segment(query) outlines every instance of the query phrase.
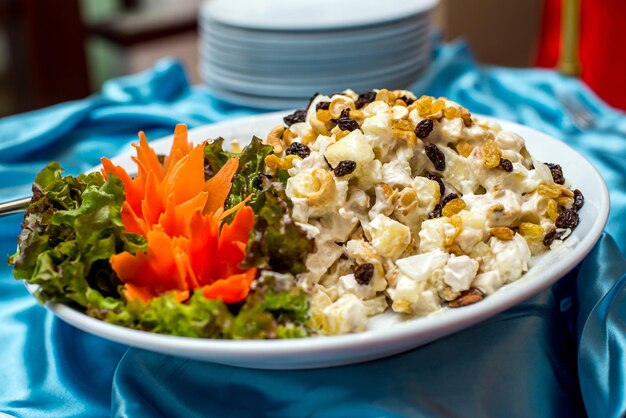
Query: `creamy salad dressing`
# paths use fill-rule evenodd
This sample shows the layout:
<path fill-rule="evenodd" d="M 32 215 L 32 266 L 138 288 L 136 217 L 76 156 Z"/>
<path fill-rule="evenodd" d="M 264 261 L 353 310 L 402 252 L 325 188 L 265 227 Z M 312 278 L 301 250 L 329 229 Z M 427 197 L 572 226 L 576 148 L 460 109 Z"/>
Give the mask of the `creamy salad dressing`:
<path fill-rule="evenodd" d="M 549 249 L 542 243 L 546 234 L 555 229 L 555 215 L 572 208 L 573 198 L 556 183 L 549 167 L 531 158 L 520 135 L 502 130 L 498 124 L 473 118 L 459 105 L 444 98 L 416 97 L 409 91 L 378 91 L 374 100 L 357 109 L 357 94 L 349 90 L 332 96 L 317 95 L 309 105 L 305 121 L 292 124 L 283 136 L 282 151 L 278 153 L 282 166 L 268 166 L 268 174 L 273 175 L 281 168 L 287 171 L 286 194 L 293 202 L 293 218 L 315 240 L 316 250 L 306 261 L 307 272 L 298 275 L 298 281 L 311 295 L 311 326 L 323 334 L 338 334 L 365 330 L 369 318 L 388 309 L 410 315 L 426 315 L 447 306 L 462 306 L 465 295 L 470 292 L 479 299 L 520 278 L 527 270 L 531 256 Z M 304 158 L 289 156 L 288 148 L 295 142 L 306 145 L 310 152 Z"/>

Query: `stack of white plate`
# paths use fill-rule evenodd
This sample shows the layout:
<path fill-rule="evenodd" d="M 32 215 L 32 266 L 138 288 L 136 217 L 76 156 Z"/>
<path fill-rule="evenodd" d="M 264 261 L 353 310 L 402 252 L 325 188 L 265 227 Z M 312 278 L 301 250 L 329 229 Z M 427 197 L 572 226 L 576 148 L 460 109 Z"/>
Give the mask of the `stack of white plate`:
<path fill-rule="evenodd" d="M 416 79 L 431 60 L 430 15 L 439 0 L 208 0 L 201 5 L 200 22 L 200 72 L 203 79 L 217 97 L 236 104 L 267 109 L 281 109 L 302 106 L 316 92 L 328 94 L 350 88 L 358 92 L 365 92 L 375 88 L 404 88 Z"/>

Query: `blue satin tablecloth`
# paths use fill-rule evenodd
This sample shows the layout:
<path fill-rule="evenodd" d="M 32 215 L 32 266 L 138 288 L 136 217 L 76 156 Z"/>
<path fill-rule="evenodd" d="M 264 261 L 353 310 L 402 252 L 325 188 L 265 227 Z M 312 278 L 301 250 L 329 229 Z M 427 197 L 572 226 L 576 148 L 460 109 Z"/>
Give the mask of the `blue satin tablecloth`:
<path fill-rule="evenodd" d="M 463 43 L 439 47 L 431 69 L 413 89 L 418 94 L 442 95 L 466 105 L 472 112 L 492 115 L 526 124 L 565 140 L 593 162 L 609 185 L 613 209 L 605 233 L 590 255 L 576 269 L 550 289 L 486 322 L 402 355 L 362 364 L 328 369 L 296 371 L 259 371 L 209 364 L 160 355 L 112 343 L 67 326 L 36 303 L 3 262 L 0 268 L 0 412 L 22 417 L 89 417 L 112 416 L 135 417 L 256 417 L 260 416 L 361 417 L 449 416 L 454 417 L 617 417 L 626 415 L 626 259 L 626 115 L 607 107 L 579 82 L 550 71 L 485 67 L 478 66 Z M 102 155 L 112 156 L 128 147 L 141 129 L 152 139 L 172 132 L 176 123 L 185 122 L 191 127 L 257 112 L 221 103 L 205 89 L 191 87 L 180 64 L 166 59 L 145 73 L 109 81 L 98 96 L 0 120 L 0 201 L 28 194 L 34 174 L 51 159 L 59 160 L 69 173 L 77 173 L 97 164 Z M 596 116 L 591 129 L 579 130 L 558 98 L 574 96 Z M 21 219 L 17 215 L 0 219 L 0 254 L 13 253 Z"/>

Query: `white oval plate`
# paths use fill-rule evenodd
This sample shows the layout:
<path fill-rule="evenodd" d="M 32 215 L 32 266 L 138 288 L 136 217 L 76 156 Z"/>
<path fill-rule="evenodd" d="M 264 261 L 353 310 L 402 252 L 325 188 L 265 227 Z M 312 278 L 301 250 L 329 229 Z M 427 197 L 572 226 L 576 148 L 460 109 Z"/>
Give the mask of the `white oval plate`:
<path fill-rule="evenodd" d="M 275 31 L 286 31 L 333 30 L 373 25 L 380 25 L 423 13 L 431 10 L 438 4 L 438 0 L 387 0 L 383 2 L 379 0 L 360 0 L 342 1 L 328 0 L 306 1 L 280 0 L 242 0 L 238 1 L 226 0 L 213 0 L 204 2 L 201 8 L 201 16 L 229 26 L 253 29 Z"/>
<path fill-rule="evenodd" d="M 551 285 L 572 269 L 587 255 L 601 235 L 609 213 L 609 194 L 602 177 L 586 159 L 563 142 L 530 128 L 506 121 L 499 121 L 504 129 L 513 131 L 524 137 L 531 154 L 539 160 L 561 164 L 567 178 L 584 193 L 586 201 L 580 212 L 580 223 L 560 251 L 552 251 L 535 260 L 533 267 L 519 280 L 506 286 L 477 304 L 457 309 L 443 309 L 426 317 L 404 319 L 390 311 L 372 319 L 371 324 L 365 332 L 338 336 L 314 337 L 292 340 L 224 340 L 198 339 L 157 334 L 129 329 L 100 321 L 61 304 L 48 303 L 47 307 L 61 319 L 82 330 L 110 340 L 156 352 L 205 361 L 243 367 L 266 369 L 297 369 L 327 367 L 356 363 L 388 356 L 412 349 L 480 322 L 525 300 Z M 220 136 L 229 140 L 235 138 L 244 143 L 254 134 L 262 137 L 275 125 L 281 123 L 285 112 L 277 112 L 264 115 L 231 120 L 190 130 L 190 139 L 195 142 Z M 168 153 L 172 136 L 151 142 L 158 153 Z M 134 167 L 129 155 L 125 154 L 112 161 L 129 169 Z"/>

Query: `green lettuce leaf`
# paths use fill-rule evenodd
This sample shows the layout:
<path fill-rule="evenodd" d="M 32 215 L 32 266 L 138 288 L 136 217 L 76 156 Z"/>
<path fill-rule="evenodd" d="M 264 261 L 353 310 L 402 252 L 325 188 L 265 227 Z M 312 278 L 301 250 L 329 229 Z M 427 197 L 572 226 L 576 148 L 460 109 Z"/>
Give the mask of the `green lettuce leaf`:
<path fill-rule="evenodd" d="M 144 303 L 138 300 L 127 301 L 119 294 L 122 284 L 109 264 L 110 256 L 125 250 L 134 253 L 146 250 L 146 240 L 139 235 L 126 233 L 121 218 L 121 208 L 124 201 L 124 184 L 112 174 L 106 182 L 100 173 L 63 177 L 61 167 L 53 162 L 39 173 L 33 186 L 33 199 L 26 212 L 18 242 L 18 250 L 8 261 L 13 264 L 15 277 L 39 286 L 35 296 L 42 302 L 50 301 L 68 304 L 104 321 L 146 331 L 192 337 L 217 338 L 296 338 L 308 335 L 305 325 L 309 310 L 308 296 L 297 286 L 295 276 L 266 272 L 256 281 L 247 299 L 239 304 L 227 305 L 218 300 L 207 300 L 199 290 L 182 304 L 170 292 Z M 291 206 L 279 182 L 276 189 L 266 184 L 259 188 L 259 175 L 264 169 L 264 157 L 272 150 L 256 138 L 240 155 L 240 168 L 234 180 L 229 202 L 234 205 L 252 192 L 261 225 L 253 234 L 267 237 L 268 242 L 255 257 L 281 272 L 298 272 L 304 269 L 303 260 L 313 244 L 289 217 Z M 208 170 L 219 169 L 230 155 L 222 151 L 219 143 L 205 147 Z"/>
<path fill-rule="evenodd" d="M 220 137 L 213 140 L 206 145 L 204 149 L 205 180 L 206 179 L 213 177 L 232 156 L 232 154 L 224 150 L 223 147 L 224 138 Z"/>
<path fill-rule="evenodd" d="M 305 261 L 308 254 L 314 250 L 314 241 L 308 237 L 306 232 L 296 224 L 291 215 L 293 205 L 286 195 L 280 183 L 273 182 L 269 185 L 259 197 L 257 203 L 259 207 L 255 226 L 248 243 L 244 264 L 281 273 L 288 273 L 297 274 L 306 271 Z"/>
<path fill-rule="evenodd" d="M 117 288 L 121 284 L 108 263 L 109 257 L 125 249 L 142 249 L 146 247 L 143 238 L 133 234 L 125 234 L 121 218 L 121 206 L 124 200 L 124 187 L 122 181 L 112 175 L 106 182 L 100 173 L 92 173 L 75 177 L 61 175 L 61 168 L 55 163 L 50 163 L 35 179 L 33 200 L 26 211 L 21 233 L 18 238 L 18 252 L 8 259 L 14 266 L 14 277 L 39 286 L 36 295 L 40 300 L 65 303 L 86 307 L 89 303 L 86 295 L 88 288 L 106 295 L 119 296 Z"/>
<path fill-rule="evenodd" d="M 94 304 L 97 308 L 93 307 L 87 310 L 87 314 L 114 324 L 146 331 L 173 335 L 191 337 L 216 338 L 229 338 L 229 332 L 233 316 L 222 302 L 205 298 L 201 292 L 195 292 L 187 302 L 181 303 L 176 300 L 173 293 L 168 292 L 145 303 L 136 299 L 125 304 L 111 299 L 103 299 Z"/>
<path fill-rule="evenodd" d="M 264 158 L 271 153 L 273 149 L 272 146 L 263 144 L 261 139 L 254 136 L 249 144 L 238 154 L 227 152 L 223 150 L 223 138 L 219 138 L 205 146 L 204 152 L 205 158 L 205 172 L 209 173 L 213 175 L 223 166 L 230 157 L 237 156 L 239 159 L 239 168 L 233 179 L 232 187 L 225 206 L 228 208 L 233 207 L 245 199 L 249 195 L 253 194 L 249 204 L 254 209 L 258 208 L 257 200 L 261 192 L 261 188 L 259 182 L 259 174 L 264 172 Z"/>
<path fill-rule="evenodd" d="M 302 289 L 295 285 L 296 281 L 294 276 L 289 274 L 280 274 L 275 272 L 265 271 L 256 281 L 253 288 L 237 316 L 234 319 L 230 333 L 232 339 L 265 338 L 297 338 L 307 336 L 308 332 L 303 325 L 309 317 L 309 299 Z"/>

